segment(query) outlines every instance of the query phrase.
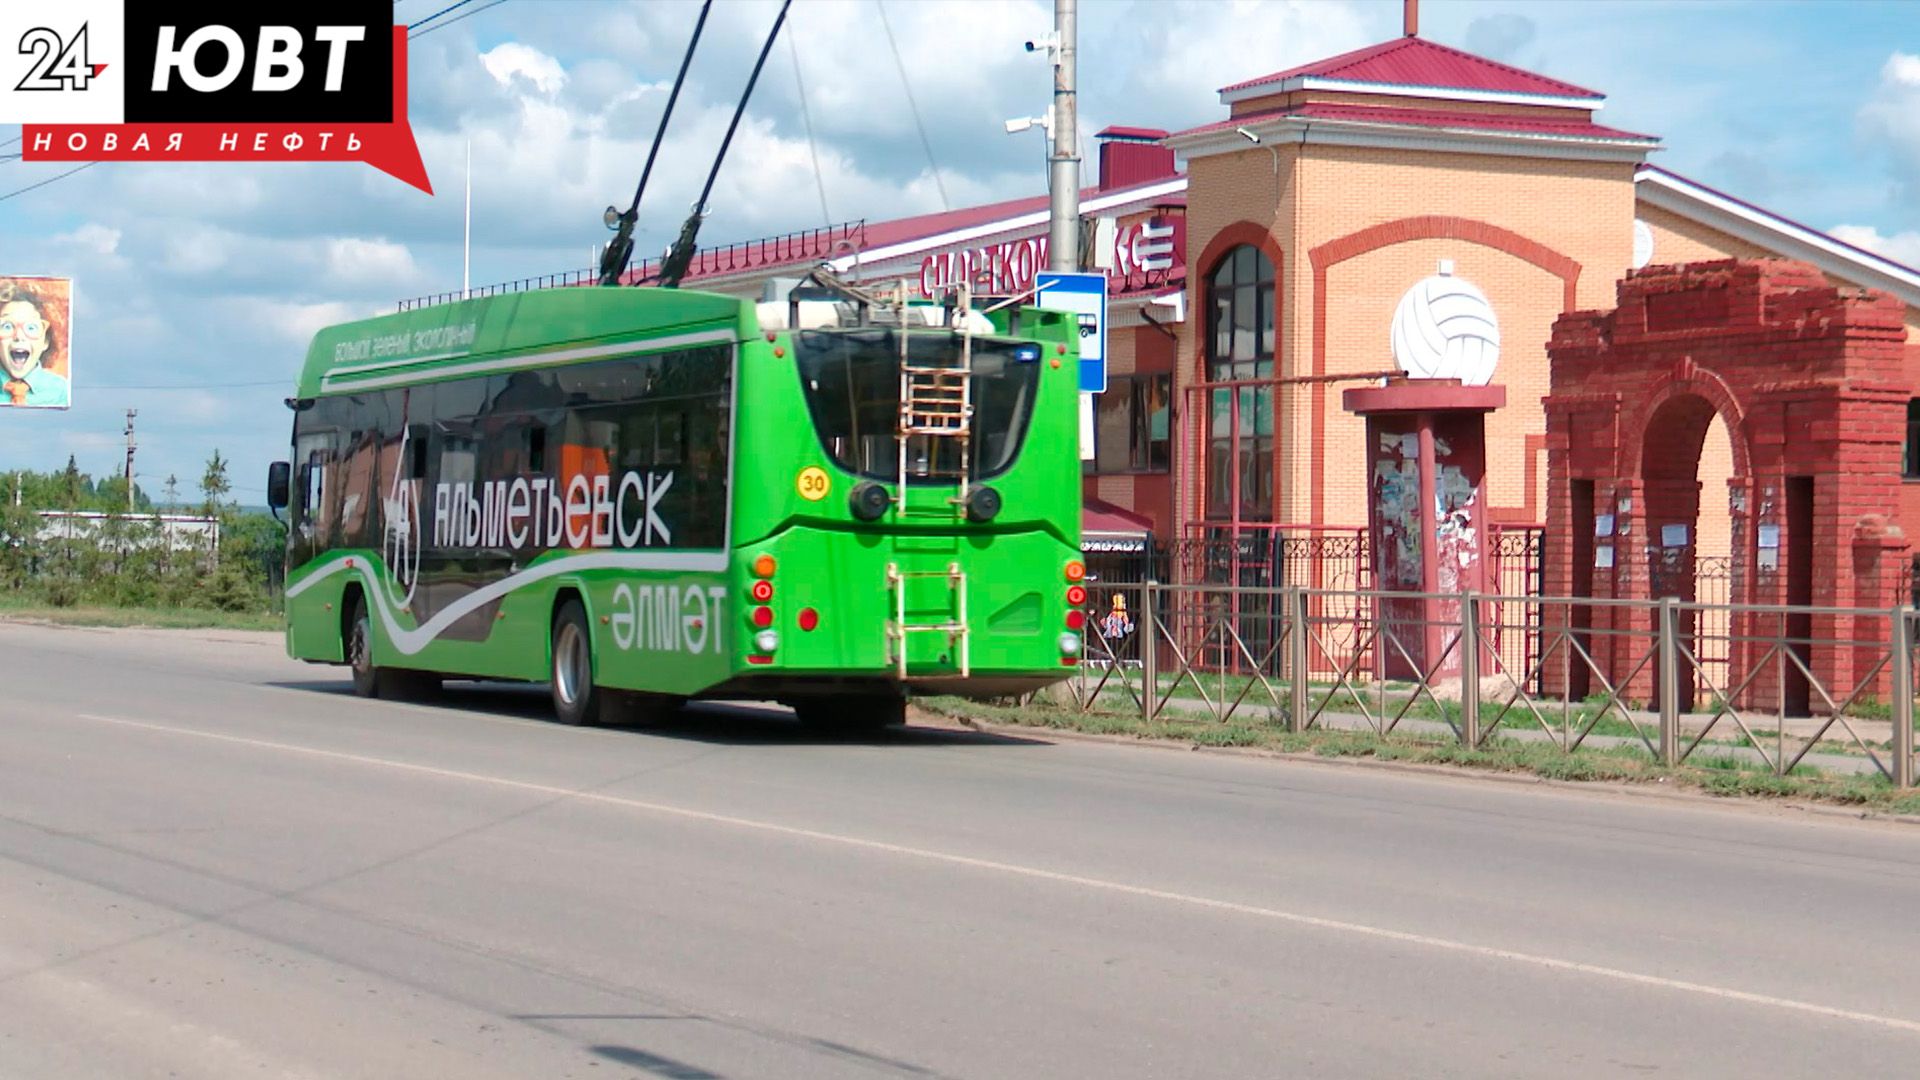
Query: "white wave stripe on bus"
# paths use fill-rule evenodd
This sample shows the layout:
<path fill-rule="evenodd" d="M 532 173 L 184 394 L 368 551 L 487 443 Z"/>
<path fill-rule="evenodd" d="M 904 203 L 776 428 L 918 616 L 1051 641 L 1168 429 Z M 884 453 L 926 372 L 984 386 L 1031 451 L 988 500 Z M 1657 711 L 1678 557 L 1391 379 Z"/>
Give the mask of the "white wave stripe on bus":
<path fill-rule="evenodd" d="M 393 646 L 403 655 L 416 655 L 458 620 L 517 589 L 560 574 L 588 570 L 616 569 L 662 571 L 718 571 L 726 569 L 727 557 L 723 552 L 598 552 L 566 556 L 541 563 L 466 594 L 413 630 L 400 626 L 384 592 L 368 579 L 362 596 L 369 596 Z M 289 600 L 338 572 L 362 569 L 351 565 L 355 558 L 366 564 L 365 556 L 340 556 L 323 564 L 285 591 Z"/>

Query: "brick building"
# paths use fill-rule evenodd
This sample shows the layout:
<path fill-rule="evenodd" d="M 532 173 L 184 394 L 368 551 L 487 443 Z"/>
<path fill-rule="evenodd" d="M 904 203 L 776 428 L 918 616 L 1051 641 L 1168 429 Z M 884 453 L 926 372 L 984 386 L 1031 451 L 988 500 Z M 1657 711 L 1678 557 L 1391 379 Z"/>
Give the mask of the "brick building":
<path fill-rule="evenodd" d="M 1496 525 L 1535 526 L 1546 523 L 1548 339 L 1563 312 L 1614 307 L 1616 283 L 1640 266 L 1778 256 L 1810 264 L 1829 284 L 1880 290 L 1898 304 L 1907 334 L 1899 366 L 1907 385 L 1920 387 L 1920 273 L 1648 163 L 1660 139 L 1599 124 L 1604 95 L 1409 35 L 1365 49 L 1224 86 L 1219 120 L 1179 133 L 1117 127 L 1098 132 L 1098 183 L 1081 194 L 1085 261 L 1110 275 L 1109 389 L 1092 403 L 1095 448 L 1084 479 L 1090 519 L 1102 531 L 1149 528 L 1156 540 L 1252 540 L 1366 525 L 1361 422 L 1340 409 L 1338 393 L 1395 367 L 1390 342 L 1397 310 L 1420 283 L 1442 275 L 1483 296 L 1499 352 L 1491 380 L 1506 387 L 1508 405 L 1488 417 L 1488 516 Z M 1045 265 L 1047 196 L 886 222 L 868 222 L 701 252 L 689 285 L 755 296 L 823 260 L 860 281 L 910 279 L 927 292 L 964 274 L 990 293 L 1020 292 Z M 1701 447 L 1697 555 L 1725 555 L 1732 537 L 1725 492 L 1734 452 L 1722 418 L 1712 417 Z M 1898 515 L 1920 536 L 1920 483 L 1898 484 Z M 1909 448 L 1902 471 L 1920 481 L 1920 447 Z M 1920 404 L 1909 410 L 1908 428 L 1920 430 Z"/>

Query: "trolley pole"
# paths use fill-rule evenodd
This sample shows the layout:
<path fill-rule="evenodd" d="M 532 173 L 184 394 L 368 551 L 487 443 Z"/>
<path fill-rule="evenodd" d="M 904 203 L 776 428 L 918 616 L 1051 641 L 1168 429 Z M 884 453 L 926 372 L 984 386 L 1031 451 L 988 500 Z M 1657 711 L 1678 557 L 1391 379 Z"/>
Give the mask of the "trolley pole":
<path fill-rule="evenodd" d="M 1077 136 L 1077 23 L 1076 0 L 1054 0 L 1056 47 L 1054 75 L 1052 154 L 1050 158 L 1050 200 L 1049 269 L 1058 272 L 1079 271 L 1079 163 Z"/>

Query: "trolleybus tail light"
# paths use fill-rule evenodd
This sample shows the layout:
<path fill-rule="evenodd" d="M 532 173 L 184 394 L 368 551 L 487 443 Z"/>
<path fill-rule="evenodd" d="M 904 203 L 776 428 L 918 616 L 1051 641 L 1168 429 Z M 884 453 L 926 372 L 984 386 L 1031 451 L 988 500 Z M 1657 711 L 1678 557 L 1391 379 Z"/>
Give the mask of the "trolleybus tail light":
<path fill-rule="evenodd" d="M 1068 604 L 1076 608 L 1084 605 L 1087 601 L 1087 591 L 1083 585 L 1076 584 L 1069 587 L 1066 592 L 1066 600 Z"/>
<path fill-rule="evenodd" d="M 751 587 L 750 592 L 752 598 L 756 603 L 765 604 L 771 601 L 774 591 L 772 581 L 762 579 L 754 582 Z"/>
<path fill-rule="evenodd" d="M 1069 629 L 1078 631 L 1085 626 L 1085 613 L 1076 608 L 1068 611 L 1066 615 L 1066 624 Z"/>
<path fill-rule="evenodd" d="M 779 642 L 779 636 L 776 630 L 764 629 L 754 635 L 753 642 L 754 647 L 759 653 L 770 654 L 777 650 Z"/>
<path fill-rule="evenodd" d="M 754 626 L 760 628 L 770 628 L 774 620 L 773 613 L 770 608 L 763 606 L 753 608 L 750 618 Z"/>
<path fill-rule="evenodd" d="M 797 617 L 797 623 L 800 629 L 805 632 L 810 632 L 817 628 L 819 620 L 819 614 L 814 608 L 802 608 Z"/>
<path fill-rule="evenodd" d="M 1078 582 L 1084 579 L 1086 572 L 1085 564 L 1077 560 L 1068 561 L 1064 569 L 1065 579 L 1070 582 Z"/>
<path fill-rule="evenodd" d="M 772 555 L 763 553 L 756 557 L 751 566 L 752 573 L 755 577 L 764 579 L 771 578 L 774 574 L 777 566 L 776 561 Z"/>
<path fill-rule="evenodd" d="M 1060 634 L 1059 641 L 1059 648 L 1063 655 L 1069 657 L 1077 657 L 1081 649 L 1081 640 L 1080 635 L 1070 632 Z"/>
<path fill-rule="evenodd" d="M 977 523 L 984 523 L 992 521 L 1002 509 L 1002 497 L 996 489 L 982 485 L 974 488 L 969 492 L 965 501 L 965 510 L 968 520 Z"/>
<path fill-rule="evenodd" d="M 885 515 L 892 502 L 891 497 L 882 485 L 870 480 L 863 480 L 852 488 L 849 497 L 849 508 L 854 517 L 863 521 L 876 521 Z"/>

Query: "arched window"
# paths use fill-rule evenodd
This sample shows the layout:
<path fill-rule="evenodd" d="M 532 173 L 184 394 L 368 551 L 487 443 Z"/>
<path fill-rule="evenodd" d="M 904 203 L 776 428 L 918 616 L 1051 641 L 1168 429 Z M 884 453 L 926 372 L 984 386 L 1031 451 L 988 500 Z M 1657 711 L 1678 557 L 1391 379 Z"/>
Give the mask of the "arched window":
<path fill-rule="evenodd" d="M 1206 341 L 1206 378 L 1214 383 L 1267 379 L 1272 377 L 1276 335 L 1275 276 L 1272 261 L 1254 245 L 1242 245 L 1229 250 L 1214 267 L 1207 287 L 1208 333 Z M 1273 503 L 1273 398 L 1270 386 L 1219 387 L 1211 392 L 1206 491 L 1207 516 L 1220 519 L 1271 520 Z"/>

